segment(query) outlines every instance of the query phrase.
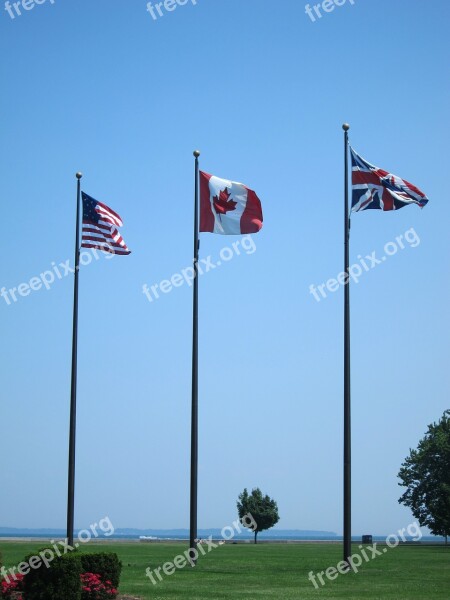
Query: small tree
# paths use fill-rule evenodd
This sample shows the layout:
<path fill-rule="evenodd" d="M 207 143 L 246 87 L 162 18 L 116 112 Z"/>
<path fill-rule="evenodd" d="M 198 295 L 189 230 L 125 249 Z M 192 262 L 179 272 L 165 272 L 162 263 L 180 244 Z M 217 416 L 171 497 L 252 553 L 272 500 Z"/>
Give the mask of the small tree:
<path fill-rule="evenodd" d="M 257 534 L 272 527 L 279 521 L 279 517 L 277 503 L 267 495 L 263 496 L 259 488 L 254 488 L 249 496 L 247 489 L 245 488 L 238 498 L 237 507 L 240 520 L 246 515 L 250 513 L 255 521 L 256 526 L 253 530 L 254 534 L 254 543 L 257 544 Z"/>
<path fill-rule="evenodd" d="M 410 454 L 403 463 L 398 476 L 402 480 L 399 485 L 408 488 L 400 498 L 399 502 L 410 508 L 415 518 L 417 518 L 421 526 L 426 526 L 436 535 L 444 536 L 447 544 L 450 533 L 450 410 L 446 410 L 439 422 L 429 425 L 428 430 L 424 438 L 420 441 L 416 450 L 410 450 Z"/>

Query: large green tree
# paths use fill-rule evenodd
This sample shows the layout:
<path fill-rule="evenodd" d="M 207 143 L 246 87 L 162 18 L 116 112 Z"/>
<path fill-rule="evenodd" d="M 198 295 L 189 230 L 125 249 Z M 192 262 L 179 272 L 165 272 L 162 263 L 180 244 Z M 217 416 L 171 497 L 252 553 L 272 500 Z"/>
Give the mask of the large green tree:
<path fill-rule="evenodd" d="M 424 438 L 420 440 L 416 450 L 412 450 L 402 465 L 398 475 L 401 481 L 399 485 L 407 488 L 398 501 L 410 508 L 414 516 L 419 522 L 421 526 L 427 526 L 433 534 L 445 537 L 447 544 L 450 533 L 450 410 L 446 410 L 439 422 L 430 424 Z"/>
<path fill-rule="evenodd" d="M 278 507 L 276 502 L 267 495 L 264 496 L 259 488 L 254 488 L 250 495 L 245 487 L 243 492 L 239 495 L 237 505 L 238 513 L 241 520 L 246 515 L 251 514 L 256 525 L 253 529 L 254 535 L 254 543 L 257 544 L 257 534 L 274 526 L 279 520 Z"/>

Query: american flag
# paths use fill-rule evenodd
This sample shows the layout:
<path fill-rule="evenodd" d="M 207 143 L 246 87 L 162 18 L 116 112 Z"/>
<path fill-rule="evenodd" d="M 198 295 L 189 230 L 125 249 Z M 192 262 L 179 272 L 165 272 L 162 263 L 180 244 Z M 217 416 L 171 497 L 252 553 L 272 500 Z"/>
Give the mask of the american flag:
<path fill-rule="evenodd" d="M 81 246 L 85 248 L 93 248 L 114 254 L 123 255 L 127 255 L 131 253 L 124 241 L 117 228 L 123 225 L 121 217 L 106 205 L 97 201 L 82 191 L 83 212 L 82 225 L 82 242 Z"/>
<path fill-rule="evenodd" d="M 385 211 L 397 210 L 410 204 L 417 204 L 421 209 L 427 204 L 428 199 L 424 193 L 411 183 L 399 177 L 372 165 L 366 161 L 350 147 L 352 163 L 352 211 L 356 212 L 369 209 L 377 209 Z"/>

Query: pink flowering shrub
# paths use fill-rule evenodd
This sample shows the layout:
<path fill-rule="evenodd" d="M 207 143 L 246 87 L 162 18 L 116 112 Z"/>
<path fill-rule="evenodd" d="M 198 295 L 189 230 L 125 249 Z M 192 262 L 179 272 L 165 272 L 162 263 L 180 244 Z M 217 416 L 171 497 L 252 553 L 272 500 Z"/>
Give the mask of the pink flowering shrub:
<path fill-rule="evenodd" d="M 116 598 L 118 590 L 114 588 L 110 581 L 103 582 L 100 575 L 92 573 L 81 573 L 82 596 L 82 600 L 110 600 Z"/>
<path fill-rule="evenodd" d="M 0 583 L 0 598 L 5 599 L 24 600 L 21 593 L 23 590 L 23 582 L 24 576 L 20 574 L 15 574 L 14 578 L 10 575 L 6 578 L 2 579 Z"/>

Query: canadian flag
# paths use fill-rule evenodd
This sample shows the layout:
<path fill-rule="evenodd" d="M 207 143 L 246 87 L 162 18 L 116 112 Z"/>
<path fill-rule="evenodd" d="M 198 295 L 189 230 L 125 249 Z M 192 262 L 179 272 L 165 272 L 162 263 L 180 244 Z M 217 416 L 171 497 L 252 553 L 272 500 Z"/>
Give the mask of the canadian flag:
<path fill-rule="evenodd" d="M 200 171 L 200 231 L 226 235 L 234 235 L 256 233 L 262 228 L 263 219 L 261 203 L 256 193 L 242 184 L 219 178 Z"/>

